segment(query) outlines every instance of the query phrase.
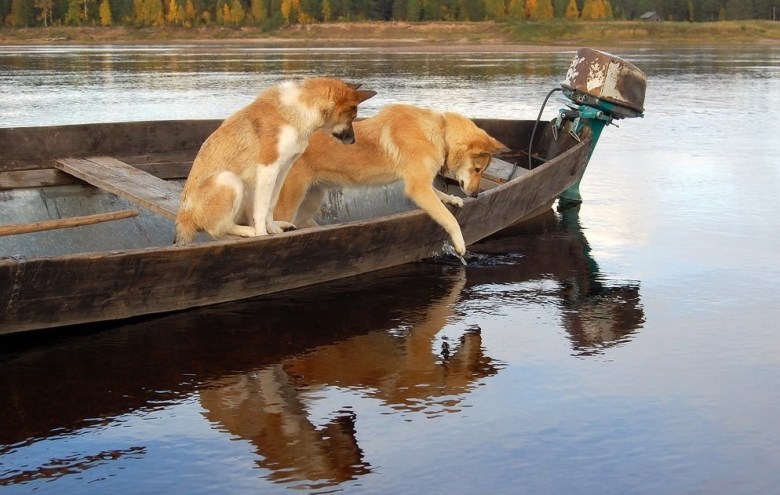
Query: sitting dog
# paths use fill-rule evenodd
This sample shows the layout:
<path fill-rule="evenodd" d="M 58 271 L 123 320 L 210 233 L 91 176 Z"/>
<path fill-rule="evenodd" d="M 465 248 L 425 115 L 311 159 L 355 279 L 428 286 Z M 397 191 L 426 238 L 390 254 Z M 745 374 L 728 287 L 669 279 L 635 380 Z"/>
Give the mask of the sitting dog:
<path fill-rule="evenodd" d="M 460 255 L 465 254 L 465 244 L 461 230 L 455 218 L 443 203 L 462 207 L 463 199 L 434 189 L 433 182 L 438 173 L 457 181 L 466 195 L 476 197 L 479 190 L 481 176 L 490 163 L 493 154 L 508 150 L 504 145 L 489 135 L 464 116 L 452 112 L 442 113 L 406 105 L 389 105 L 373 117 L 353 123 L 357 144 L 345 146 L 331 140 L 323 133 L 314 133 L 306 150 L 294 164 L 282 189 L 275 214 L 276 218 L 302 226 L 311 226 L 330 188 L 345 186 L 383 185 L 403 180 L 405 194 L 444 228 L 451 238 L 454 249 Z"/>
<path fill-rule="evenodd" d="M 191 242 L 197 231 L 204 231 L 217 239 L 227 234 L 249 237 L 281 232 L 292 225 L 274 220 L 273 213 L 281 187 L 293 162 L 306 149 L 311 133 L 321 129 L 329 134 L 322 134 L 329 140 L 331 134 L 346 145 L 356 142 L 352 122 L 356 116 L 358 104 L 375 95 L 375 91 L 364 91 L 337 79 L 325 78 L 314 78 L 295 82 L 286 82 L 263 91 L 255 101 L 226 119 L 204 142 L 195 159 L 181 196 L 180 207 L 176 220 L 176 244 L 183 245 Z M 239 225 L 238 221 L 245 221 L 248 225 Z"/>

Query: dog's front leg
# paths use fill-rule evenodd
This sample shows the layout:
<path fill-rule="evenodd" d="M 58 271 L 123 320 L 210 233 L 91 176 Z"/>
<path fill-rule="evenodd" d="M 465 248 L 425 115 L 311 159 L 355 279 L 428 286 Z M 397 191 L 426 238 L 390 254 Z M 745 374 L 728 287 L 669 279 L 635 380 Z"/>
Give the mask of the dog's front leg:
<path fill-rule="evenodd" d="M 407 183 L 405 189 L 407 196 L 413 200 L 418 206 L 429 214 L 450 235 L 454 250 L 461 256 L 465 255 L 466 250 L 465 243 L 460 227 L 455 217 L 444 205 L 435 192 L 437 190 L 430 185 Z"/>
<path fill-rule="evenodd" d="M 287 178 L 293 162 L 297 159 L 300 154 L 295 154 L 280 166 L 279 174 L 277 175 L 271 196 L 269 209 L 267 213 L 266 221 L 267 227 L 269 233 L 280 233 L 287 230 L 292 230 L 296 229 L 295 224 L 285 220 L 274 220 L 276 210 L 283 184 Z"/>
<path fill-rule="evenodd" d="M 256 236 L 269 234 L 266 219 L 268 216 L 274 189 L 279 171 L 279 165 L 275 163 L 270 165 L 260 164 L 256 165 L 256 178 L 254 192 L 252 215 Z"/>

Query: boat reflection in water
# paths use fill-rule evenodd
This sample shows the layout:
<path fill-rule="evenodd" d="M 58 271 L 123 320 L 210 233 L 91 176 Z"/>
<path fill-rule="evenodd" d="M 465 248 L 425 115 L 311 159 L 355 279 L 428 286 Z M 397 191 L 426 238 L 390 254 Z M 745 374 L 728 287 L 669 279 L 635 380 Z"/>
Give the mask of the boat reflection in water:
<path fill-rule="evenodd" d="M 97 425 L 104 430 L 127 427 L 119 416 L 151 412 L 165 415 L 166 408 L 197 398 L 211 427 L 252 443 L 252 461 L 266 480 L 307 488 L 328 487 L 373 471 L 355 435 L 362 408 L 341 404 L 334 389 L 380 402 L 389 412 L 422 414 L 430 418 L 460 413 L 469 394 L 508 365 L 492 357 L 483 344 L 480 327 L 463 323 L 463 308 L 489 296 L 479 289 L 490 284 L 518 287 L 544 279 L 544 296 L 558 305 L 576 356 L 588 356 L 628 340 L 644 321 L 637 282 L 610 282 L 599 274 L 573 208 L 558 215 L 551 210 L 520 227 L 472 247 L 468 266 L 426 262 L 410 264 L 340 282 L 241 303 L 233 303 L 142 320 L 114 328 L 94 327 L 79 336 L 56 337 L 56 332 L 5 340 L 0 356 L 0 397 L 12 398 L 0 404 L 0 456 L 9 461 L 0 476 L 0 486 L 36 483 L 94 470 L 102 480 L 109 477 L 111 463 L 123 458 L 142 459 L 149 455 L 142 427 L 128 452 L 124 442 L 114 456 L 96 452 L 73 457 L 59 456 L 37 467 L 20 461 L 24 467 L 14 468 L 14 457 L 39 442 L 77 433 Z M 330 394 L 326 416 L 311 413 Z M 182 444 L 179 456 L 194 455 Z M 64 465 L 51 469 L 53 460 Z M 523 297 L 510 292 L 502 297 Z"/>

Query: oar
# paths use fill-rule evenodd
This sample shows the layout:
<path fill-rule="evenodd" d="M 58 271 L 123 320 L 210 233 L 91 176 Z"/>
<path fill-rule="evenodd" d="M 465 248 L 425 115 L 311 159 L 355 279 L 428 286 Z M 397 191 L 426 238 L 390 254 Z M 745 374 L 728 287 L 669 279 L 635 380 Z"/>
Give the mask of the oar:
<path fill-rule="evenodd" d="M 12 224 L 0 226 L 0 236 L 14 235 L 45 231 L 87 225 L 116 220 L 134 217 L 138 215 L 139 211 L 135 209 L 112 212 L 52 220 L 21 224 Z"/>

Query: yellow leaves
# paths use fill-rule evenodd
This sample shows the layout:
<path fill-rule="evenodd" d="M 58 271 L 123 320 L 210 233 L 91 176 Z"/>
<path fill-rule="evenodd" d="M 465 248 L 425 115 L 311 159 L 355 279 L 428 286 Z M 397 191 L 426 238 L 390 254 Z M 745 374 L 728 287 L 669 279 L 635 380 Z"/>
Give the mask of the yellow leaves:
<path fill-rule="evenodd" d="M 100 26 L 111 26 L 113 22 L 110 4 L 108 0 L 102 0 L 99 7 Z"/>
<path fill-rule="evenodd" d="M 582 20 L 604 20 L 612 17 L 612 9 L 609 0 L 585 0 L 580 17 Z"/>
<path fill-rule="evenodd" d="M 568 3 L 564 13 L 564 19 L 575 20 L 579 18 L 579 11 L 576 0 L 569 0 L 569 3 Z"/>

